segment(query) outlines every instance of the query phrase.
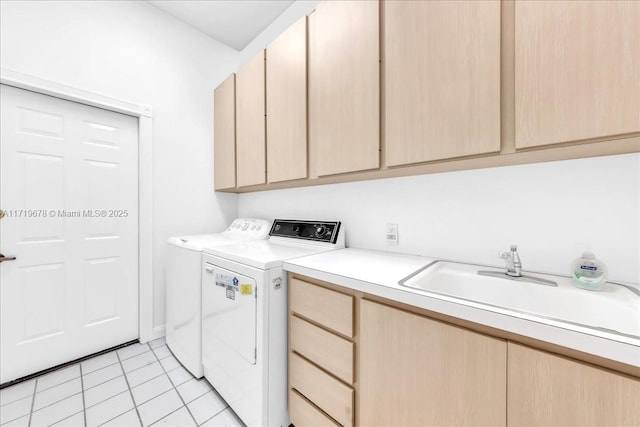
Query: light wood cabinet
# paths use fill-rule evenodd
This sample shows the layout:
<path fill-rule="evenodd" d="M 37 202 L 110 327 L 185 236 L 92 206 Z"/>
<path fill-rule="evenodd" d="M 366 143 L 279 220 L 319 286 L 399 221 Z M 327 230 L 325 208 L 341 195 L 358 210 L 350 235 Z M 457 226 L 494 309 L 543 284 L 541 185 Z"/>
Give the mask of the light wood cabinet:
<path fill-rule="evenodd" d="M 506 425 L 506 342 L 385 305 L 363 299 L 360 303 L 359 380 L 359 424 L 365 426 L 391 426 L 462 425 L 495 426 Z"/>
<path fill-rule="evenodd" d="M 640 380 L 608 371 L 589 365 L 510 342 L 508 348 L 508 425 L 513 426 L 615 426 L 640 426 Z"/>
<path fill-rule="evenodd" d="M 340 425 L 347 426 L 458 426 L 467 425 L 490 426 L 567 426 L 640 425 L 640 377 L 616 372 L 570 358 L 586 356 L 574 353 L 562 356 L 552 354 L 548 343 L 529 340 L 527 345 L 538 345 L 543 351 L 515 342 L 513 334 L 464 322 L 458 327 L 458 319 L 447 317 L 446 321 L 432 319 L 438 314 L 298 275 L 289 274 L 289 417 L 296 427 Z M 341 320 L 330 326 L 323 324 L 334 314 Z M 354 320 L 345 323 L 346 317 Z"/>
<path fill-rule="evenodd" d="M 305 178 L 307 177 L 307 80 L 306 17 L 303 17 L 266 48 L 266 85 L 268 95 L 266 99 L 267 121 L 267 175 L 269 183 Z"/>
<path fill-rule="evenodd" d="M 379 5 L 377 1 L 363 0 L 327 1 L 320 4 L 309 17 L 309 130 L 310 166 L 313 175 L 321 176 L 379 168 L 379 162 L 379 13 Z"/>
<path fill-rule="evenodd" d="M 355 383 L 354 362 L 355 345 L 353 340 L 354 326 L 353 295 L 341 292 L 296 278 L 289 275 L 289 409 L 291 422 L 298 427 L 335 424 L 352 427 L 355 423 Z"/>
<path fill-rule="evenodd" d="M 500 22 L 501 6 L 499 0 L 481 1 L 428 1 L 394 0 L 383 2 L 383 58 L 385 151 L 387 165 L 392 166 L 500 151 Z"/>
<path fill-rule="evenodd" d="M 636 1 L 603 1 L 572 0 L 568 1 L 515 1 L 515 85 L 516 107 L 516 148 L 523 148 L 622 135 L 640 131 L 640 2 Z"/>
<path fill-rule="evenodd" d="M 236 75 L 236 136 L 237 186 L 241 187 L 266 183 L 265 108 L 265 61 L 264 50 L 238 71 Z"/>
<path fill-rule="evenodd" d="M 214 186 L 215 190 L 220 190 L 234 188 L 236 184 L 235 132 L 235 73 L 229 77 L 214 90 Z"/>

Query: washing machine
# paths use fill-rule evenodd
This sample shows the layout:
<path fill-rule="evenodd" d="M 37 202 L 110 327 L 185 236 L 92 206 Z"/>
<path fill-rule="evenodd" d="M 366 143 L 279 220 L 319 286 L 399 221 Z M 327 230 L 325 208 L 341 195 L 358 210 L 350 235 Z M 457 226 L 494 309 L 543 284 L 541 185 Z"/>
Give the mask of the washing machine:
<path fill-rule="evenodd" d="M 233 221 L 231 225 L 222 233 L 203 235 L 173 237 L 169 239 L 166 269 L 166 342 L 172 353 L 191 374 L 198 378 L 203 376 L 202 360 L 201 329 L 201 279 L 202 251 L 204 247 L 218 247 L 245 241 L 267 239 L 272 224 L 266 220 L 241 218 Z"/>
<path fill-rule="evenodd" d="M 289 426 L 287 399 L 287 277 L 282 268 L 283 261 L 322 252 L 344 248 L 344 233 L 339 222 L 274 220 L 268 240 L 248 242 L 203 250 L 202 301 L 203 366 L 205 377 L 247 426 Z"/>

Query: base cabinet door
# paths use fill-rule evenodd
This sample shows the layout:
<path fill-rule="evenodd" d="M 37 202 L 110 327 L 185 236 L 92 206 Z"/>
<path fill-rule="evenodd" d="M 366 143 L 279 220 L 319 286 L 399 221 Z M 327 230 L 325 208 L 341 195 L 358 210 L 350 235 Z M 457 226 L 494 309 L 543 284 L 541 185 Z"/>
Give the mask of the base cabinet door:
<path fill-rule="evenodd" d="M 510 342 L 508 346 L 508 425 L 516 426 L 640 426 L 640 380 L 615 373 L 606 370 Z"/>
<path fill-rule="evenodd" d="M 360 307 L 360 330 L 359 373 L 358 426 L 425 426 L 429 425 L 450 426 L 476 425 L 481 426 L 504 426 L 506 422 L 506 342 L 405 311 L 362 299 Z"/>

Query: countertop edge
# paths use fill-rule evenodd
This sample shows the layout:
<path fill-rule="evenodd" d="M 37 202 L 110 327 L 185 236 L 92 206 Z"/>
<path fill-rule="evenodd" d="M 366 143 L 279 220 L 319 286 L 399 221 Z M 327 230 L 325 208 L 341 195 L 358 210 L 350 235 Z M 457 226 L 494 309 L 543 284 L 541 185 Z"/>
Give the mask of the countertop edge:
<path fill-rule="evenodd" d="M 409 289 L 403 289 L 346 276 L 302 265 L 294 259 L 284 262 L 283 269 L 290 272 L 348 288 L 357 291 L 438 313 L 444 315 L 511 333 L 527 337 L 635 367 L 640 368 L 640 346 L 622 342 L 573 330 L 567 328 L 541 323 L 531 319 L 527 319 L 447 300 L 448 298 L 439 298 Z"/>

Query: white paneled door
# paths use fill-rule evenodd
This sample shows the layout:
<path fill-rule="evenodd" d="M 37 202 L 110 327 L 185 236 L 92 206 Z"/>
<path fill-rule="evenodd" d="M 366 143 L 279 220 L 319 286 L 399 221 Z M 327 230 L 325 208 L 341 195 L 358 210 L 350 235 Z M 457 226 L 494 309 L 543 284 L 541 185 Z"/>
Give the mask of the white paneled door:
<path fill-rule="evenodd" d="M 0 251 L 6 258 L 0 258 L 0 384 L 137 338 L 138 330 L 138 118 L 3 85 L 0 89 L 0 207 L 5 215 L 0 220 Z"/>

